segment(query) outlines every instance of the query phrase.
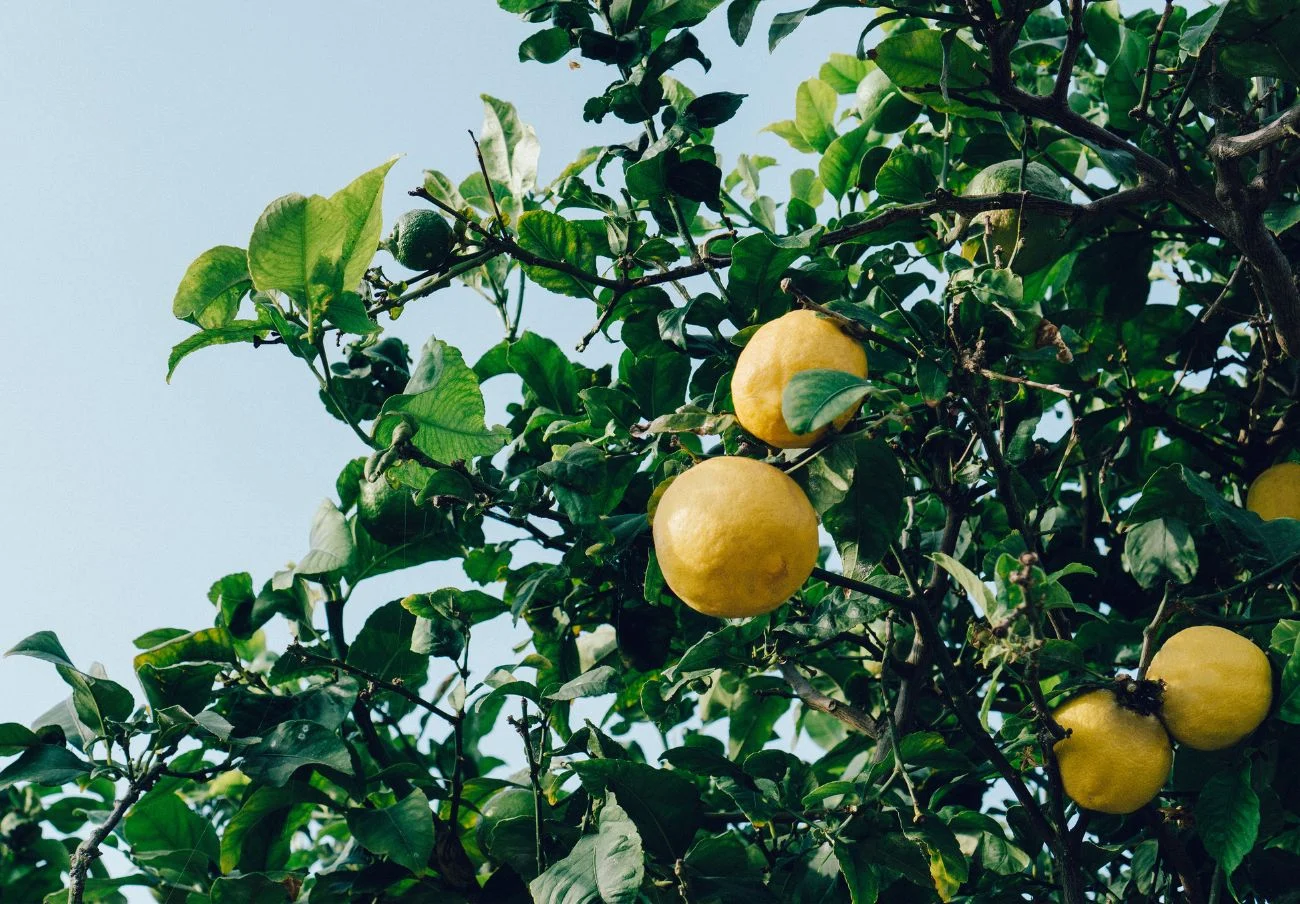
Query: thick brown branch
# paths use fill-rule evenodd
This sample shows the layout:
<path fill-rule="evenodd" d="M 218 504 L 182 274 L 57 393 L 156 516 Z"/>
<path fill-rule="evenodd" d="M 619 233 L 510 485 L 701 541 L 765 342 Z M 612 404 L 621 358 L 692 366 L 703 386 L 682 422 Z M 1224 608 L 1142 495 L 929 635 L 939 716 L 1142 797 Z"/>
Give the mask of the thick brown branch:
<path fill-rule="evenodd" d="M 1219 135 L 1212 141 L 1210 148 L 1211 156 L 1218 159 L 1238 159 L 1258 152 L 1288 137 L 1300 138 L 1300 132 L 1296 131 L 1300 124 L 1300 103 L 1285 111 L 1270 123 L 1253 132 L 1237 136 Z"/>

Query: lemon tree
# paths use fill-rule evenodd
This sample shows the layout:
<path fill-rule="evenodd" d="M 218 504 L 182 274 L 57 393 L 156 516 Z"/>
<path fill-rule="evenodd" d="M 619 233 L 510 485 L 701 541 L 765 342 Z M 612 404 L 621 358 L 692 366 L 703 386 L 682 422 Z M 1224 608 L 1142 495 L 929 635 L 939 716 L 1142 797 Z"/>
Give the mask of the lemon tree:
<path fill-rule="evenodd" d="M 0 722 L 0 887 L 7 902 L 121 902 L 129 891 L 185 902 L 703 902 L 1291 901 L 1300 864 L 1300 603 L 1293 584 L 1300 557 L 1300 291 L 1298 287 L 1300 15 L 1284 0 L 1173 3 L 824 0 L 795 9 L 756 0 L 498 0 L 524 27 L 520 68 L 573 64 L 599 92 L 550 123 L 489 95 L 475 141 L 371 168 L 343 187 L 303 186 L 248 215 L 248 238 L 176 263 L 172 314 L 193 328 L 166 361 L 179 394 L 190 354 L 227 355 L 232 390 L 252 392 L 246 356 L 276 356 L 311 385 L 339 429 L 339 476 L 267 573 L 213 576 L 211 624 L 141 627 L 132 677 L 69 656 L 54 630 L 9 640 L 10 654 L 43 659 L 69 687 L 33 725 Z M 735 153 L 746 73 L 705 75 L 728 41 L 797 75 L 763 153 Z M 782 42 L 822 14 L 844 22 L 843 40 L 812 62 Z M 567 165 L 539 165 L 541 141 L 582 121 L 599 143 Z M 502 322 L 499 342 L 457 346 L 462 312 L 486 301 Z M 267 482 L 297 465 L 295 450 L 263 449 Z M 393 217 L 384 188 L 406 191 L 416 209 Z M 568 315 L 539 315 L 541 293 Z"/>

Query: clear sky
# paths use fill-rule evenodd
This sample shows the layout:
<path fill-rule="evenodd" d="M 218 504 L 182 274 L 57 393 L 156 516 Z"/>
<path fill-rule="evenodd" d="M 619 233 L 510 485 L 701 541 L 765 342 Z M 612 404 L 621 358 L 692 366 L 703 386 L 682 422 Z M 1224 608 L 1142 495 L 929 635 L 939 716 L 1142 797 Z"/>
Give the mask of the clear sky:
<path fill-rule="evenodd" d="M 288 191 L 328 194 L 394 154 L 404 154 L 389 176 L 385 222 L 412 205 L 404 195 L 430 166 L 461 179 L 474 165 L 466 130 L 481 124 L 480 92 L 513 101 L 542 139 L 542 179 L 550 179 L 581 147 L 627 140 L 635 130 L 611 119 L 599 126 L 581 122 L 581 103 L 611 80 L 606 67 L 520 64 L 515 48 L 533 29 L 487 0 L 179 4 L 157 0 L 110 4 L 51 0 L 7 6 L 0 41 L 0 120 L 5 124 L 0 171 L 0 301 L 6 353 L 0 389 L 0 649 L 41 628 L 55 630 L 81 669 L 98 660 L 140 696 L 130 669 L 133 637 L 158 626 L 197 628 L 212 623 L 206 589 L 220 575 L 248 569 L 258 584 L 306 550 L 308 521 L 345 461 L 364 451 L 346 428 L 323 412 L 309 373 L 281 349 L 234 346 L 206 350 L 183 362 L 171 386 L 163 381 L 168 350 L 192 330 L 169 314 L 174 289 L 190 260 L 214 244 L 243 245 L 265 204 Z M 771 15 L 800 3 L 766 3 L 746 49 L 736 49 L 717 20 L 698 32 L 715 68 L 707 78 L 690 62 L 679 73 L 693 89 L 746 91 L 750 98 L 718 137 L 729 168 L 739 151 L 768 153 L 791 164 L 771 173 L 776 195 L 793 167 L 809 165 L 761 126 L 792 115 L 794 90 L 833 51 L 852 53 L 865 11 L 835 10 L 808 21 L 770 57 L 762 44 Z M 416 348 L 432 333 L 461 347 L 470 361 L 501 337 L 494 310 L 468 290 L 453 289 L 409 310 L 395 330 Z M 0 660 L 0 721 L 31 721 L 68 693 L 49 665 L 28 658 Z M 350 635 L 378 604 L 401 594 L 465 581 L 457 566 L 434 564 L 371 582 L 348 606 Z M 590 303 L 549 297 L 532 288 L 523 322 L 571 349 L 594 317 Z M 482 667 L 510 659 L 508 626 L 495 627 L 477 642 Z M 518 384 L 503 376 L 487 384 L 490 422 L 497 422 Z M 605 361 L 610 347 L 596 343 L 583 360 Z"/>

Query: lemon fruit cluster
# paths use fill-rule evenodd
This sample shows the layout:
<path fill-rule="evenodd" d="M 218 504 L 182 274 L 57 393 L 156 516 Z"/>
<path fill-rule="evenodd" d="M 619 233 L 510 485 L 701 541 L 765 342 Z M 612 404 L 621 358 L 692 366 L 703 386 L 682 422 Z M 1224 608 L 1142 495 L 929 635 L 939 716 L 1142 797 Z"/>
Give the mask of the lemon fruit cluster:
<path fill-rule="evenodd" d="M 1291 518 L 1300 519 L 1300 464 L 1293 462 L 1282 462 L 1267 469 L 1259 475 L 1251 485 L 1247 495 L 1247 508 L 1267 521 L 1279 518 Z"/>
<path fill-rule="evenodd" d="M 1065 791 L 1080 807 L 1110 814 L 1132 813 L 1153 799 L 1164 785 L 1172 766 L 1172 740 L 1197 750 L 1219 750 L 1237 744 L 1255 730 L 1267 715 L 1272 699 L 1272 675 L 1267 656 L 1249 640 L 1223 628 L 1198 625 L 1171 636 L 1152 660 L 1146 677 L 1163 685 L 1156 707 L 1145 707 L 1108 689 L 1090 691 L 1072 699 L 1055 711 L 1054 718 L 1070 735 L 1053 745 Z"/>
<path fill-rule="evenodd" d="M 705 460 L 676 478 L 664 491 L 653 514 L 652 533 L 659 566 L 671 590 L 694 610 L 713 616 L 731 618 L 764 614 L 782 604 L 804 583 L 816 563 L 818 552 L 817 517 L 803 490 L 777 467 L 748 458 L 725 456 Z"/>
<path fill-rule="evenodd" d="M 395 223 L 393 229 L 384 246 L 402 266 L 415 271 L 436 270 L 444 264 L 449 256 L 452 244 L 452 230 L 446 220 L 433 210 L 416 209 L 403 214 Z"/>
<path fill-rule="evenodd" d="M 737 419 L 747 431 L 772 446 L 779 448 L 801 448 L 809 446 L 825 435 L 830 426 L 807 434 L 795 435 L 788 427 L 783 413 L 782 400 L 785 388 L 797 373 L 818 369 L 841 370 L 864 378 L 867 373 L 867 357 L 862 345 L 848 335 L 833 321 L 812 311 L 795 310 L 765 324 L 754 333 L 740 354 L 732 379 L 731 390 Z M 835 429 L 841 429 L 856 413 L 855 407 L 834 420 Z"/>
<path fill-rule="evenodd" d="M 1057 257 L 1063 222 L 1060 217 L 1048 213 L 1029 212 L 1022 215 L 1018 209 L 1003 209 L 976 214 L 970 221 L 980 229 L 963 247 L 963 254 L 970 259 L 982 255 L 985 241 L 983 232 L 988 231 L 988 248 L 999 246 L 1003 264 L 1009 262 L 1016 273 L 1028 273 L 1043 268 Z M 1022 163 L 1018 158 L 993 164 L 980 172 L 971 180 L 964 192 L 967 196 L 1026 191 L 1035 195 L 1067 202 L 1071 196 L 1063 181 L 1049 167 L 1037 162 L 1029 162 L 1023 169 L 1023 185 L 1021 180 Z"/>

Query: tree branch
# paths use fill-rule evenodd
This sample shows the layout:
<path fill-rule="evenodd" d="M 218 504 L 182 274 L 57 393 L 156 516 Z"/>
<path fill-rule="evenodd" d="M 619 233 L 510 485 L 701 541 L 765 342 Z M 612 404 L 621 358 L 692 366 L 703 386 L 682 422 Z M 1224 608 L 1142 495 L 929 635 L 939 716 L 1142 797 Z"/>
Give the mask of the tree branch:
<path fill-rule="evenodd" d="M 91 864 L 99 855 L 99 845 L 118 825 L 126 813 L 142 794 L 153 786 L 164 771 L 165 763 L 161 757 L 157 763 L 131 783 L 122 798 L 117 801 L 108 815 L 78 846 L 70 858 L 69 904 L 83 904 L 85 885 L 88 870 Z"/>
<path fill-rule="evenodd" d="M 842 702 L 820 692 L 799 671 L 794 663 L 787 661 L 780 664 L 779 669 L 783 677 L 804 704 L 810 708 L 832 716 L 850 728 L 874 739 L 880 737 L 881 727 L 878 721 L 852 705 Z"/>

